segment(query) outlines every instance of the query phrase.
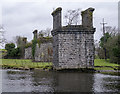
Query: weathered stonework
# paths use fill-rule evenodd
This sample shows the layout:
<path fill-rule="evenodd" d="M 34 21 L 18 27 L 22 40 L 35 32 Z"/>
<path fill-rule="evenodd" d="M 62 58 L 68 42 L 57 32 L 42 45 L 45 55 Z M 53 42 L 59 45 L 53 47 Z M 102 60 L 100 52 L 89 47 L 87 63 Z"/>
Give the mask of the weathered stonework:
<path fill-rule="evenodd" d="M 53 54 L 52 56 L 53 52 L 52 49 L 53 51 L 52 47 L 52 43 L 42 43 L 40 46 L 40 48 L 38 44 L 36 45 L 35 56 L 35 61 L 46 62 L 51 62 L 52 60 Z"/>
<path fill-rule="evenodd" d="M 47 37 L 39 36 L 39 34 L 37 30 L 34 30 L 33 33 L 34 35 L 33 40 L 36 40 L 37 42 L 35 50 L 35 53 L 33 53 L 32 52 L 33 49 L 32 48 L 33 44 L 32 44 L 28 46 L 25 46 L 29 48 L 25 48 L 25 54 L 24 58 L 27 59 L 32 59 L 37 62 L 51 62 L 53 57 L 53 52 L 52 41 L 52 37 Z M 32 55 L 34 54 L 34 58 Z"/>
<path fill-rule="evenodd" d="M 32 59 L 32 48 L 30 47 L 26 48 L 25 49 L 25 54 L 24 58 L 27 59 Z"/>
<path fill-rule="evenodd" d="M 58 70 L 61 69 L 69 69 L 86 68 L 93 68 L 94 66 L 94 36 L 95 28 L 93 28 L 92 23 L 92 14 L 93 10 L 91 7 L 92 11 L 89 11 L 91 9 L 85 10 L 86 15 L 85 14 L 83 15 L 88 18 L 82 18 L 84 19 L 81 21 L 84 21 L 82 25 L 74 25 L 64 26 L 60 28 L 54 27 L 52 31 L 51 30 L 53 37 L 53 62 L 54 68 Z M 89 14 L 87 14 L 88 10 L 90 13 L 91 14 L 90 18 L 87 16 L 85 16 Z M 61 18 L 55 18 L 54 19 L 54 15 L 52 19 L 58 20 L 56 19 L 61 20 Z M 87 24 L 87 22 L 88 21 L 92 24 Z M 55 24 L 54 20 L 53 21 L 53 25 Z M 58 23 L 56 21 L 56 24 L 60 24 Z M 58 16 L 60 14 L 59 12 Z M 85 22 L 86 20 L 86 24 Z M 54 12 L 55 14 L 55 11 Z"/>

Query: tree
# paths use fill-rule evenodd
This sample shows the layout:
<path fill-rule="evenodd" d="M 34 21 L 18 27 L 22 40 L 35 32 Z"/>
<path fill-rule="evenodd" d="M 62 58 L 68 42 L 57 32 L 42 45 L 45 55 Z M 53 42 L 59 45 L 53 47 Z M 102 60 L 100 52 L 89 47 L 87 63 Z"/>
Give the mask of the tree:
<path fill-rule="evenodd" d="M 105 36 L 102 36 L 100 39 L 100 47 L 105 48 L 105 44 L 107 41 L 111 36 L 108 32 L 104 34 L 106 35 Z M 105 40 L 104 42 L 104 38 L 105 37 Z"/>
<path fill-rule="evenodd" d="M 44 30 L 39 31 L 39 37 L 51 37 L 52 36 L 51 33 L 51 28 L 47 28 Z"/>
<path fill-rule="evenodd" d="M 4 34 L 5 32 L 3 26 L 0 26 L 0 46 L 3 47 L 6 42 L 6 40 Z"/>
<path fill-rule="evenodd" d="M 105 28 L 106 32 L 107 32 L 112 36 L 114 36 L 118 34 L 118 29 L 115 28 L 117 27 L 106 26 Z"/>
<path fill-rule="evenodd" d="M 74 24 L 77 25 L 80 19 L 80 13 L 81 9 L 77 8 L 79 9 L 73 10 L 67 10 L 67 11 L 64 17 L 66 21 L 67 24 L 70 25 Z"/>
<path fill-rule="evenodd" d="M 18 47 L 19 48 L 15 48 L 15 44 L 13 43 L 9 43 L 5 45 L 5 49 L 7 50 L 7 54 L 6 58 L 20 58 L 20 48 Z"/>
<path fill-rule="evenodd" d="M 44 37 L 44 30 L 40 30 L 42 31 L 39 31 L 39 37 Z"/>
<path fill-rule="evenodd" d="M 110 62 L 115 63 L 116 63 L 120 64 L 120 48 L 119 50 L 120 44 L 120 34 L 119 34 L 117 29 L 115 27 L 111 28 L 113 27 L 107 27 L 106 32 L 108 32 L 104 34 L 106 35 L 101 37 L 100 42 L 100 47 L 97 49 L 99 58 L 103 59 L 104 57 L 103 58 L 104 54 L 104 48 L 106 48 L 107 52 L 107 58 L 111 59 L 110 60 Z M 104 38 L 105 37 L 105 41 L 104 43 Z"/>
<path fill-rule="evenodd" d="M 11 50 L 15 48 L 15 44 L 13 43 L 9 43 L 5 45 L 5 49 L 7 50 Z"/>
<path fill-rule="evenodd" d="M 24 37 L 19 36 L 15 36 L 13 37 L 13 41 L 17 46 L 18 47 L 19 47 L 23 45 L 23 39 Z"/>
<path fill-rule="evenodd" d="M 51 33 L 51 28 L 46 28 L 45 33 L 46 31 L 46 35 L 49 37 L 52 36 Z"/>
<path fill-rule="evenodd" d="M 101 49 L 98 50 L 100 58 L 103 59 L 104 59 L 104 55 L 106 60 L 108 57 L 109 59 L 109 53 L 107 47 L 106 49 L 106 44 L 108 40 L 111 36 L 108 32 L 106 33 L 105 34 L 105 35 L 100 38 L 100 45 Z M 105 36 L 105 40 L 104 38 Z M 105 51 L 105 52 L 104 53 L 104 51 Z M 103 55 L 103 56 L 102 57 L 102 55 Z"/>
<path fill-rule="evenodd" d="M 21 49 L 20 50 L 20 54 L 21 58 L 24 58 L 25 48 L 27 42 L 27 38 L 25 37 L 18 36 L 14 37 L 14 40 L 17 46 L 17 48 Z"/>
<path fill-rule="evenodd" d="M 116 63 L 120 64 L 120 51 L 119 46 L 120 48 L 120 34 L 115 35 L 117 36 L 111 36 L 113 37 L 109 38 L 106 44 L 106 46 L 109 51 L 110 58 L 110 62 Z"/>

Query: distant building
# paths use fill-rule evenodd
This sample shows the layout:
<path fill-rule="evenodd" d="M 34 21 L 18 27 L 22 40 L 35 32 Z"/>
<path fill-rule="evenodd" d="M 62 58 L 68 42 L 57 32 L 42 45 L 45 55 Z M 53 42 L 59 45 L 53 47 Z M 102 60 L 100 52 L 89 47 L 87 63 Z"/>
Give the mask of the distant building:
<path fill-rule="evenodd" d="M 27 59 L 32 59 L 37 62 L 39 61 L 40 62 L 51 62 L 52 60 L 53 54 L 52 41 L 52 37 L 47 37 L 39 36 L 38 32 L 39 31 L 35 30 L 33 32 L 34 35 L 33 40 L 36 39 L 38 42 L 36 45 L 34 56 L 32 56 L 33 52 L 32 54 L 32 42 L 31 45 L 26 48 L 25 49 L 25 54 L 24 58 Z"/>

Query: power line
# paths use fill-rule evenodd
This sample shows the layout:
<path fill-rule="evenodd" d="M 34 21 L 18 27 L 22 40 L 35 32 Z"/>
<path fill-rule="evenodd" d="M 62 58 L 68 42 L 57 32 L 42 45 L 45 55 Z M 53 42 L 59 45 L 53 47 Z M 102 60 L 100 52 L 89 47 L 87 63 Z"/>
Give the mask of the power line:
<path fill-rule="evenodd" d="M 103 26 L 103 35 L 105 35 L 105 24 L 108 24 L 106 23 L 105 22 L 103 17 L 103 22 L 99 24 L 102 24 Z"/>
<path fill-rule="evenodd" d="M 103 17 L 103 22 L 99 24 L 102 24 L 103 30 L 104 42 L 103 46 L 104 48 L 105 55 L 104 59 L 107 59 L 106 51 L 105 44 L 106 40 L 105 35 L 105 24 L 108 24 L 106 23 L 105 22 Z"/>

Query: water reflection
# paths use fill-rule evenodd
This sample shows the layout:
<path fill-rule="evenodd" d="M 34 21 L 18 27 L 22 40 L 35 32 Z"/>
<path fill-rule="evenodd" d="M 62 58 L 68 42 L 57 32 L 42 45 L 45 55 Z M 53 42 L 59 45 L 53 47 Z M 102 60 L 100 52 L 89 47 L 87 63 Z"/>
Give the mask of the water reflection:
<path fill-rule="evenodd" d="M 104 74 L 94 73 L 96 74 L 89 73 L 71 72 L 49 72 L 36 70 L 34 71 L 13 70 L 3 70 L 2 73 L 3 74 L 2 79 L 2 92 L 118 92 L 120 86 L 119 85 L 120 76 L 102 75 Z"/>
<path fill-rule="evenodd" d="M 119 92 L 120 84 L 119 86 L 120 76 L 116 76 L 106 75 L 98 73 L 97 72 L 94 76 L 94 82 L 93 89 L 94 87 L 94 92 Z"/>
<path fill-rule="evenodd" d="M 75 72 L 71 73 L 65 73 L 59 72 L 61 73 L 56 73 L 55 77 L 54 77 L 56 81 L 54 82 L 56 82 L 55 91 L 60 92 L 92 92 L 93 80 L 93 74 L 83 73 L 73 73 Z"/>

